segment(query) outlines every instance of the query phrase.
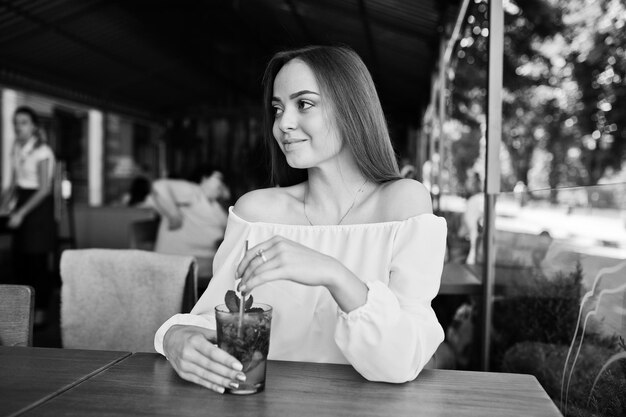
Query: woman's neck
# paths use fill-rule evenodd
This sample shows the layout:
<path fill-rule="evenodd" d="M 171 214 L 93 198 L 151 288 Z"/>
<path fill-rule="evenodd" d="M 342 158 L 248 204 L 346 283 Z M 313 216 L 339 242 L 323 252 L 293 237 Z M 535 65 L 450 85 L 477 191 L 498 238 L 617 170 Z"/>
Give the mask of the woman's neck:
<path fill-rule="evenodd" d="M 23 146 L 27 144 L 32 141 L 34 141 L 36 140 L 35 136 L 30 136 L 30 137 L 25 139 L 18 137 L 16 137 L 16 142 L 21 146 Z"/>
<path fill-rule="evenodd" d="M 338 224 L 354 206 L 358 205 L 370 184 L 363 174 L 356 168 L 349 169 L 332 170 L 317 168 L 308 169 L 308 179 L 303 190 L 303 205 L 308 222 L 315 224 Z"/>

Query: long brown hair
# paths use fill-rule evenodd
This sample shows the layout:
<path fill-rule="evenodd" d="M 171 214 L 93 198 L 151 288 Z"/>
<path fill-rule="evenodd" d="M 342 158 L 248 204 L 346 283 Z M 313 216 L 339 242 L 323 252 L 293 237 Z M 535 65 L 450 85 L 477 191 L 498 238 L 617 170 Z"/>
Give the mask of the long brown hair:
<path fill-rule="evenodd" d="M 283 186 L 295 184 L 306 180 L 306 170 L 290 168 L 273 135 L 274 112 L 272 102 L 274 81 L 277 74 L 286 63 L 296 58 L 307 64 L 312 71 L 321 90 L 322 96 L 331 106 L 340 136 L 352 153 L 361 172 L 367 179 L 379 183 L 401 178 L 381 104 L 370 74 L 360 57 L 352 49 L 342 46 L 309 46 L 276 53 L 269 62 L 263 78 L 264 98 L 264 136 L 270 151 L 272 180 L 274 184 Z"/>

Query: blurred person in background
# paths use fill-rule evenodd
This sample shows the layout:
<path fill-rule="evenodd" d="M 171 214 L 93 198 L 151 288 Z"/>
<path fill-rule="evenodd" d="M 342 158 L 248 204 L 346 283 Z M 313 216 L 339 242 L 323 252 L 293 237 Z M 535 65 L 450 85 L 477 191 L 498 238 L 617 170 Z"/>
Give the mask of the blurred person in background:
<path fill-rule="evenodd" d="M 0 201 L 0 213 L 9 215 L 6 227 L 13 231 L 13 263 L 18 283 L 34 286 L 36 304 L 35 325 L 44 324 L 52 285 L 48 264 L 50 254 L 54 251 L 56 243 L 56 224 L 54 215 L 53 184 L 56 160 L 53 152 L 46 142 L 44 133 L 40 126 L 39 117 L 33 109 L 25 105 L 16 109 L 13 119 L 15 134 L 15 140 L 11 155 L 11 176 L 9 188 L 4 192 Z"/>
<path fill-rule="evenodd" d="M 196 170 L 188 180 L 172 179 L 163 179 L 154 181 L 152 185 L 152 198 L 156 209 L 161 217 L 155 248 L 155 252 L 170 254 L 189 255 L 196 257 L 198 267 L 198 277 L 210 277 L 212 273 L 212 264 L 215 253 L 224 236 L 227 220 L 227 214 L 224 208 L 230 198 L 230 192 L 224 181 L 223 173 L 210 165 Z"/>
<path fill-rule="evenodd" d="M 122 204 L 129 207 L 142 208 L 154 208 L 154 203 L 151 195 L 152 187 L 150 179 L 142 175 L 140 175 L 133 178 L 128 191 L 122 198 Z"/>
<path fill-rule="evenodd" d="M 469 172 L 467 183 L 469 196 L 467 200 L 467 206 L 463 216 L 463 228 L 467 235 L 470 245 L 470 249 L 465 262 L 471 265 L 481 262 L 482 257 L 481 248 L 481 242 L 483 222 L 484 204 L 484 197 L 482 184 L 482 180 L 479 174 L 475 172 Z"/>

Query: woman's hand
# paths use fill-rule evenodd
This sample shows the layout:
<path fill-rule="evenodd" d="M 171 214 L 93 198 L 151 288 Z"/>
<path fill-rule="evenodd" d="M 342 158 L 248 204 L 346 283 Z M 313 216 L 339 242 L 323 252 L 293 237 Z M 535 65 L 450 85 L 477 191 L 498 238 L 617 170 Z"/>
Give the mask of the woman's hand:
<path fill-rule="evenodd" d="M 23 221 L 24 217 L 22 213 L 23 212 L 17 211 L 11 215 L 7 223 L 7 227 L 11 229 L 15 229 L 19 228 Z"/>
<path fill-rule="evenodd" d="M 331 257 L 280 236 L 276 236 L 248 250 L 237 268 L 237 273 L 242 279 L 239 286 L 239 290 L 247 294 L 255 288 L 265 283 L 276 280 L 288 280 L 309 286 L 330 286 L 333 277 L 340 275 L 345 267 L 335 259 Z"/>
<path fill-rule="evenodd" d="M 237 268 L 237 275 L 242 277 L 238 290 L 248 295 L 253 289 L 267 282 L 278 280 L 287 280 L 309 286 L 322 286 L 326 287 L 342 311 L 349 312 L 365 304 L 367 297 L 368 289 L 366 285 L 346 267 L 336 259 L 280 236 L 274 237 L 248 250 Z"/>
<path fill-rule="evenodd" d="M 233 357 L 212 343 L 216 338 L 215 331 L 195 326 L 174 325 L 168 330 L 164 337 L 163 346 L 166 356 L 179 376 L 186 380 L 203 386 L 219 393 L 223 393 L 225 388 L 236 388 L 239 382 L 245 381 L 245 375 L 241 372 L 242 364 Z"/>
<path fill-rule="evenodd" d="M 177 230 L 181 228 L 183 224 L 183 219 L 181 215 L 177 215 L 179 216 L 166 216 L 168 224 L 168 229 L 172 231 Z"/>

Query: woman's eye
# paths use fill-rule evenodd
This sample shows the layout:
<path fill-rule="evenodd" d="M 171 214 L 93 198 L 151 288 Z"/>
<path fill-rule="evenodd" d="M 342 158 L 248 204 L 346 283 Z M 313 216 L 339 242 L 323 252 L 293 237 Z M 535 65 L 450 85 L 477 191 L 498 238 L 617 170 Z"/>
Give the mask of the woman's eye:
<path fill-rule="evenodd" d="M 313 103 L 310 102 L 305 100 L 300 100 L 298 103 L 298 108 L 301 110 L 306 110 L 313 106 Z"/>
<path fill-rule="evenodd" d="M 282 112 L 282 109 L 279 107 L 275 106 L 274 105 L 273 110 L 275 116 L 279 116 Z"/>

